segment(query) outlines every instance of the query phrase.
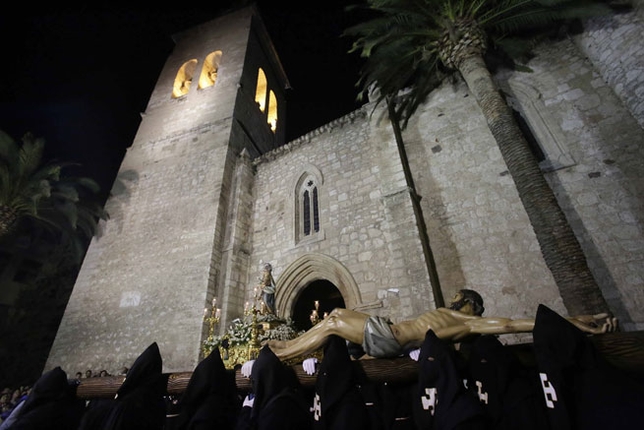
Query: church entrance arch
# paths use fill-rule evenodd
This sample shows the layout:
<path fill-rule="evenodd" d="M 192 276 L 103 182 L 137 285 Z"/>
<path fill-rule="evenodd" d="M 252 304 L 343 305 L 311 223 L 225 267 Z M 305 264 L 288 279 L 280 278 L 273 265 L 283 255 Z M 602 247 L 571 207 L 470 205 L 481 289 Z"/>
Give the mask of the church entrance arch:
<path fill-rule="evenodd" d="M 326 281 L 338 290 L 346 308 L 353 309 L 359 306 L 362 302 L 359 289 L 351 274 L 345 266 L 337 260 L 327 255 L 311 253 L 303 255 L 290 264 L 279 277 L 277 281 L 276 304 L 277 313 L 282 317 L 289 317 L 293 316 L 297 301 L 307 287 L 317 281 Z"/>
<path fill-rule="evenodd" d="M 295 326 L 299 330 L 309 330 L 312 326 L 312 322 L 311 317 L 314 310 L 318 315 L 319 319 L 322 319 L 326 313 L 330 313 L 334 308 L 345 308 L 346 305 L 340 292 L 334 284 L 326 280 L 316 280 L 307 285 L 304 289 L 301 290 L 296 301 L 295 301 L 291 315 Z"/>

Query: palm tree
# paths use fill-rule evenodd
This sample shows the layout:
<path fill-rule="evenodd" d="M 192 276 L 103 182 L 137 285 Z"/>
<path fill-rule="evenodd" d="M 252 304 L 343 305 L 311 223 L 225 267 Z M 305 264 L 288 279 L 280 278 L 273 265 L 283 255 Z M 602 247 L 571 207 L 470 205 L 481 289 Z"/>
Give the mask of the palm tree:
<path fill-rule="evenodd" d="M 21 146 L 7 134 L 0 130 L 0 239 L 7 239 L 17 232 L 21 222 L 29 222 L 29 231 L 43 230 L 55 234 L 57 243 L 61 243 L 71 246 L 76 256 L 82 255 L 83 242 L 95 235 L 98 219 L 107 219 L 107 214 L 93 198 L 99 190 L 98 184 L 90 178 L 65 176 L 60 172 L 71 163 L 43 162 L 45 141 L 28 133 L 23 137 Z"/>
<path fill-rule="evenodd" d="M 346 30 L 345 35 L 356 38 L 351 52 L 358 52 L 366 58 L 358 85 L 367 93 L 370 88 L 377 87 L 376 105 L 383 102 L 395 104 L 392 121 L 402 121 L 404 127 L 422 102 L 447 77 L 458 73 L 463 79 L 479 105 L 511 175 L 534 230 L 545 261 L 553 275 L 567 310 L 572 315 L 608 311 L 608 307 L 588 267 L 583 251 L 528 145 L 509 107 L 496 85 L 486 64 L 486 56 L 500 53 L 513 60 L 525 58 L 538 39 L 534 35 L 545 36 L 581 19 L 610 13 L 612 9 L 600 2 L 577 0 L 366 0 L 364 8 L 369 15 L 369 19 Z M 516 68 L 527 69 L 518 62 L 511 61 Z"/>

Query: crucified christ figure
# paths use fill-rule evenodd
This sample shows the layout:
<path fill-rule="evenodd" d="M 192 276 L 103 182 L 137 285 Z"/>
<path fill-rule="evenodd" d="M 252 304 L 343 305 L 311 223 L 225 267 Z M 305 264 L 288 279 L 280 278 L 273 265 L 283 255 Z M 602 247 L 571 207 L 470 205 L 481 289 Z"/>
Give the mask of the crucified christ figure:
<path fill-rule="evenodd" d="M 429 328 L 441 339 L 457 342 L 476 334 L 499 334 L 531 332 L 535 324 L 534 319 L 512 319 L 500 317 L 482 317 L 483 309 L 483 301 L 480 295 L 472 290 L 463 289 L 457 293 L 448 308 L 439 308 L 425 313 L 412 320 L 393 323 L 382 317 L 375 317 L 359 312 L 336 307 L 325 319 L 297 338 L 286 341 L 269 340 L 268 346 L 280 360 L 286 360 L 312 353 L 324 346 L 329 335 L 335 335 L 362 346 L 368 356 L 375 358 L 391 358 L 420 347 Z M 610 332 L 616 330 L 617 320 L 603 313 L 595 315 L 586 315 L 567 318 L 575 326 L 586 333 L 595 334 Z"/>

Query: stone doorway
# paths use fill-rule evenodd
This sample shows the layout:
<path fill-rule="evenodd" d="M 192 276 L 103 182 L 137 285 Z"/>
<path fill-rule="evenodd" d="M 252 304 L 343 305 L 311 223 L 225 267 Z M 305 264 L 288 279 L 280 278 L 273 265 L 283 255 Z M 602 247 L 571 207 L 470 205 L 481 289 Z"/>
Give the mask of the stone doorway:
<path fill-rule="evenodd" d="M 307 285 L 301 292 L 294 305 L 292 316 L 294 324 L 297 330 L 309 330 L 312 326 L 310 317 L 316 301 L 319 303 L 318 310 L 319 317 L 322 318 L 325 312 L 329 313 L 335 308 L 346 308 L 345 302 L 339 289 L 331 282 L 327 280 L 316 280 Z"/>
<path fill-rule="evenodd" d="M 348 269 L 341 263 L 332 257 L 321 254 L 310 253 L 300 257 L 287 266 L 277 279 L 276 303 L 277 315 L 283 318 L 292 317 L 297 302 L 299 301 L 303 291 L 317 282 L 327 283 L 337 290 L 347 309 L 355 309 L 363 305 L 359 288 Z M 311 303 L 306 303 L 307 318 L 313 308 Z"/>

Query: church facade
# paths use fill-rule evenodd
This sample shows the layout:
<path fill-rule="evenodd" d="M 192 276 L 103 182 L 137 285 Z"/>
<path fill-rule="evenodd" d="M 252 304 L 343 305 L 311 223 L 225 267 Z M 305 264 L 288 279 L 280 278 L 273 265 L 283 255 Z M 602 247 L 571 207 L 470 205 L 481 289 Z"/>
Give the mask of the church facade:
<path fill-rule="evenodd" d="M 207 331 L 203 311 L 215 302 L 220 311 L 219 333 L 253 301 L 262 265 L 271 263 L 276 284 L 276 313 L 283 318 L 294 317 L 299 309 L 312 309 L 311 289 L 350 308 L 400 321 L 434 308 L 462 288 L 476 289 L 485 299 L 486 315 L 532 318 L 540 302 L 565 315 L 563 303 L 508 171 L 475 101 L 463 83 L 446 83 L 432 94 L 398 138 L 383 111 L 369 104 L 290 142 L 284 142 L 287 76 L 254 7 L 241 9 L 176 35 L 176 46 L 159 77 L 134 142 L 127 151 L 106 207 L 111 216 L 90 246 L 45 367 L 60 366 L 68 372 L 90 368 L 118 369 L 129 365 L 151 342 L 158 342 L 166 372 L 191 371 L 200 359 L 200 348 Z M 604 297 L 625 330 L 644 330 L 644 48 L 639 37 L 643 29 L 641 9 L 592 23 L 584 34 L 538 48 L 529 73 L 499 71 L 495 79 L 540 149 L 540 165 L 579 240 Z"/>

